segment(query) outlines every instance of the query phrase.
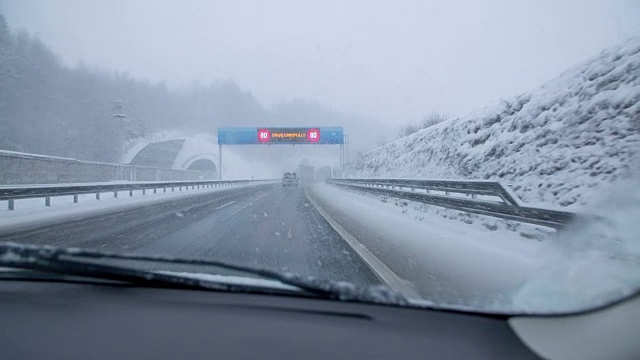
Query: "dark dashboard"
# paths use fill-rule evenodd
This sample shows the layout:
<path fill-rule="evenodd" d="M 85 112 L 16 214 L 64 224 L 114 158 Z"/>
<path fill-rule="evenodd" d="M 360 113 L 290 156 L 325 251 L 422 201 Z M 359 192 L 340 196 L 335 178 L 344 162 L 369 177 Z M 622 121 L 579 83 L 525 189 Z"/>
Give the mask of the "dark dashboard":
<path fill-rule="evenodd" d="M 0 315 L 3 324 L 0 339 L 0 359 L 193 359 L 200 358 L 246 359 L 265 358 L 310 359 L 537 359 L 536 355 L 523 344 L 509 326 L 506 317 L 477 315 L 453 312 L 426 310 L 273 295 L 245 294 L 139 287 L 123 284 L 77 283 L 42 281 L 0 281 Z"/>

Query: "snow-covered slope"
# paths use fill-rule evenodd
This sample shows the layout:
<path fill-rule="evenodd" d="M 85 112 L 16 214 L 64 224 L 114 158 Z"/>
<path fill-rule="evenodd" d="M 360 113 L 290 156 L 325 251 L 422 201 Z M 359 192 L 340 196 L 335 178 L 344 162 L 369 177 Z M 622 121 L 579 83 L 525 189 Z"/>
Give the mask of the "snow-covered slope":
<path fill-rule="evenodd" d="M 510 183 L 518 195 L 528 204 L 565 206 L 572 209 L 580 208 L 601 197 L 600 192 L 640 162 L 636 157 L 640 149 L 640 39 L 632 39 L 621 45 L 605 50 L 597 56 L 570 69 L 533 92 L 519 96 L 465 117 L 444 122 L 366 153 L 360 166 L 350 169 L 350 177 L 464 178 L 501 180 Z"/>

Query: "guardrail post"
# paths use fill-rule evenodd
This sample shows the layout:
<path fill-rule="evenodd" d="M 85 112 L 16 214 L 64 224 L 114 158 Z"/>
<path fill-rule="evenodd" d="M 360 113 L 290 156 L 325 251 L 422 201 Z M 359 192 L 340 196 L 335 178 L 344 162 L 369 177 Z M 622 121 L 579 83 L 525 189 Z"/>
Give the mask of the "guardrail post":
<path fill-rule="evenodd" d="M 157 193 L 157 189 L 155 187 L 153 190 L 154 195 L 155 194 Z"/>
<path fill-rule="evenodd" d="M 9 199 L 8 202 L 8 210 L 10 211 L 14 210 L 15 206 L 14 205 L 14 199 Z"/>
<path fill-rule="evenodd" d="M 114 198 L 117 198 L 118 196 L 118 191 L 116 191 L 118 190 L 114 191 Z"/>
<path fill-rule="evenodd" d="M 100 200 L 100 194 L 98 191 L 96 194 L 96 200 Z"/>
<path fill-rule="evenodd" d="M 166 189 L 167 190 L 165 186 L 163 189 L 163 193 L 166 193 Z"/>
<path fill-rule="evenodd" d="M 146 195 L 146 189 L 142 189 L 142 195 Z"/>
<path fill-rule="evenodd" d="M 132 197 L 133 195 L 133 190 L 129 190 L 129 196 Z"/>
<path fill-rule="evenodd" d="M 78 194 L 74 194 L 73 197 L 73 201 L 74 203 L 78 203 Z"/>
<path fill-rule="evenodd" d="M 50 196 L 46 196 L 45 199 L 45 206 L 50 206 L 51 202 L 51 200 Z"/>

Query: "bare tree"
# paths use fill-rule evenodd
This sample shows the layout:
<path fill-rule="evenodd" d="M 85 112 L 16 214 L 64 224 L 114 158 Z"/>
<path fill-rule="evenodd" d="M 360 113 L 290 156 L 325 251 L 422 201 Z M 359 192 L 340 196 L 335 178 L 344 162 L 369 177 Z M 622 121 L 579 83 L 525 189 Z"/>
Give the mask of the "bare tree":
<path fill-rule="evenodd" d="M 432 112 L 428 115 L 424 117 L 420 125 L 420 129 L 424 129 L 442 122 L 447 120 L 451 117 L 447 114 L 441 113 L 435 112 Z"/>
<path fill-rule="evenodd" d="M 396 131 L 398 138 L 404 137 L 412 134 L 420 130 L 420 126 L 416 124 L 405 124 L 397 129 Z"/>
<path fill-rule="evenodd" d="M 401 138 L 412 134 L 424 129 L 442 122 L 450 118 L 448 114 L 433 112 L 428 115 L 424 116 L 422 120 L 417 124 L 406 124 L 398 128 L 396 131 L 398 138 Z"/>

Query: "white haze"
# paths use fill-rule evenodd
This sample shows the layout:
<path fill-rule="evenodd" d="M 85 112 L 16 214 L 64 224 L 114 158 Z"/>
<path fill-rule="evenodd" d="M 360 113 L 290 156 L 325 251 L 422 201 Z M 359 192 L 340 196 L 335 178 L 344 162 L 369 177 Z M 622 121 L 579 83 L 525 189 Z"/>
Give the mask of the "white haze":
<path fill-rule="evenodd" d="M 267 107 L 297 98 L 320 102 L 337 110 L 361 115 L 396 125 L 417 120 L 431 111 L 462 114 L 496 100 L 529 90 L 574 64 L 608 46 L 640 33 L 640 3 L 634 0 L 568 1 L 358 1 L 242 1 L 60 0 L 1 0 L 0 8 L 12 28 L 22 28 L 36 34 L 70 66 L 82 63 L 108 70 L 124 71 L 134 77 L 155 82 L 164 81 L 174 89 L 196 82 L 207 84 L 217 79 L 233 79 L 244 89 L 251 92 Z"/>

